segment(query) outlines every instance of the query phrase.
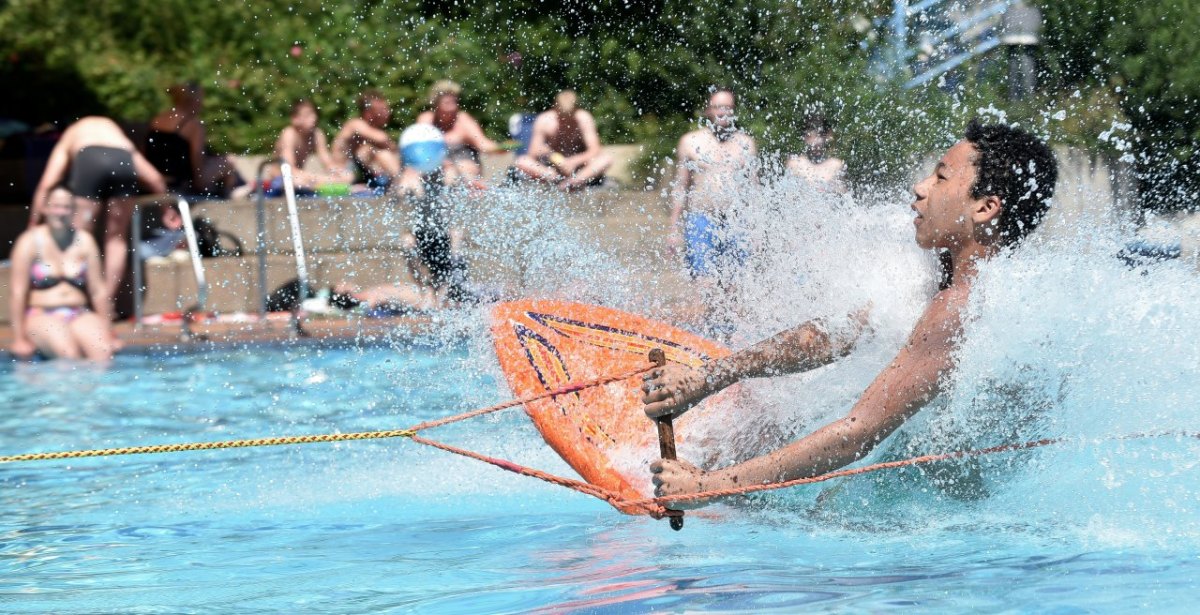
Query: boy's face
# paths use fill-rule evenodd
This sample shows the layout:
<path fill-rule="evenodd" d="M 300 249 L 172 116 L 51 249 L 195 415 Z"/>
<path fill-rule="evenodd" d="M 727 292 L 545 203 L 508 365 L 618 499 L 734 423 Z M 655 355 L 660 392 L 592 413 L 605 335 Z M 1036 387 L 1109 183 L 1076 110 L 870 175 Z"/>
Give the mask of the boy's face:
<path fill-rule="evenodd" d="M 385 126 L 390 118 L 390 107 L 386 101 L 381 99 L 371 99 L 367 107 L 362 114 L 363 119 L 374 127 L 381 128 Z"/>
<path fill-rule="evenodd" d="M 803 134 L 803 139 L 807 149 L 810 153 L 817 154 L 822 154 L 827 150 L 829 142 L 833 139 L 830 133 L 819 130 L 808 130 Z"/>
<path fill-rule="evenodd" d="M 963 140 L 951 147 L 938 162 L 932 174 L 915 185 L 913 189 L 916 198 L 911 207 L 917 214 L 914 221 L 916 241 L 923 249 L 954 248 L 972 236 L 973 224 L 972 214 L 984 200 L 971 198 L 970 193 L 977 174 L 974 162 L 978 150 L 970 142 Z"/>
<path fill-rule="evenodd" d="M 446 94 L 439 97 L 437 107 L 438 112 L 442 114 L 448 115 L 457 114 L 459 107 L 458 97 L 452 94 Z"/>
<path fill-rule="evenodd" d="M 733 122 L 735 110 L 735 101 L 732 92 L 715 92 L 710 98 L 706 111 L 707 118 L 715 125 L 724 128 L 729 127 Z"/>

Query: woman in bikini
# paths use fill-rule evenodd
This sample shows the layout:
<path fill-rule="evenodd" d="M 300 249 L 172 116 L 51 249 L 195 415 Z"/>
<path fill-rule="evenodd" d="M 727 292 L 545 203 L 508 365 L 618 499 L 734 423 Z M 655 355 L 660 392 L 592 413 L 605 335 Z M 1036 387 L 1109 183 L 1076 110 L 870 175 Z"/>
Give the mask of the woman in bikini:
<path fill-rule="evenodd" d="M 40 351 L 46 357 L 81 359 L 107 363 L 118 346 L 110 330 L 109 299 L 101 273 L 101 262 L 97 244 L 89 234 L 77 231 L 73 223 L 76 197 L 64 186 L 57 186 L 50 191 L 40 211 L 43 221 L 18 236 L 11 255 L 11 316 L 13 332 L 12 353 L 25 359 Z"/>

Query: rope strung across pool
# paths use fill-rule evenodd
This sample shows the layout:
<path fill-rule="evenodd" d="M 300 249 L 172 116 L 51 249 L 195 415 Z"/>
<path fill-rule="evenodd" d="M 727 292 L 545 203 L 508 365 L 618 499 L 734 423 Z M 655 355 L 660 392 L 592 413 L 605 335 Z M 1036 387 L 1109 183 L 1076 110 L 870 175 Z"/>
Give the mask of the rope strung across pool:
<path fill-rule="evenodd" d="M 84 458 L 110 456 L 163 453 L 286 445 L 404 437 L 412 437 L 417 432 L 407 429 L 336 434 L 327 434 L 275 437 L 208 442 L 188 443 L 71 451 L 26 454 L 22 455 L 0 456 L 0 463 Z"/>
<path fill-rule="evenodd" d="M 642 375 L 655 366 L 643 368 L 624 373 L 566 385 L 544 393 L 512 400 L 484 408 L 436 420 L 424 422 L 407 429 L 344 433 L 273 437 L 209 442 L 171 444 L 101 449 L 53 452 L 0 456 L 0 463 L 69 459 L 109 456 L 165 453 L 189 451 L 271 446 L 405 437 L 413 438 L 418 431 L 434 428 L 521 405 L 619 381 Z"/>
<path fill-rule="evenodd" d="M 595 497 L 621 510 L 635 510 L 657 519 L 682 515 L 681 511 L 669 510 L 670 505 L 684 502 L 739 495 L 786 488 L 886 470 L 1058 445 L 1073 441 L 1063 438 L 1050 438 L 1020 443 L 1013 443 L 979 449 L 920 456 L 835 471 L 813 477 L 688 494 L 630 500 L 612 491 L 584 481 L 564 477 L 422 437 L 418 432 L 533 402 L 625 380 L 647 373 L 657 365 L 648 366 L 620 374 L 570 384 L 536 395 L 515 399 L 491 406 L 419 424 L 407 429 L 275 437 L 251 439 L 53 452 L 0 456 L 0 463 L 6 463 L 126 455 L 162 453 L 394 438 L 408 438 L 414 442 L 484 462 L 507 471 L 535 478 Z M 1200 433 L 1186 432 L 1147 432 L 1102 438 L 1103 441 L 1143 439 L 1165 437 L 1200 438 Z"/>

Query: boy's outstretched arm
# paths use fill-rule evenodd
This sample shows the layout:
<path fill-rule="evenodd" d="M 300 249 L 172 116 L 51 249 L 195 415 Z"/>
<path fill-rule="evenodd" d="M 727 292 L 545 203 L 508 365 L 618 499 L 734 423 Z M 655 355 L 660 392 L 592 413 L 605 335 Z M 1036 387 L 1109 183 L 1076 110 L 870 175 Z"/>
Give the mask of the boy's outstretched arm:
<path fill-rule="evenodd" d="M 936 298 L 917 325 L 908 342 L 893 361 L 870 385 L 848 415 L 824 426 L 807 436 L 771 453 L 717 471 L 705 472 L 685 462 L 660 460 L 650 465 L 657 495 L 674 495 L 770 483 L 820 475 L 843 467 L 863 457 L 939 393 L 942 376 L 952 368 L 953 344 L 960 328 L 959 303 L 946 292 Z M 707 501 L 680 502 L 680 508 L 703 506 Z"/>
<path fill-rule="evenodd" d="M 765 377 L 797 373 L 826 365 L 849 352 L 866 325 L 866 315 L 869 308 L 865 308 L 851 317 L 852 331 L 849 335 L 831 336 L 826 327 L 818 321 L 811 321 L 777 334 L 751 347 L 720 360 L 710 362 L 696 369 L 674 364 L 654 370 L 645 376 L 643 385 L 645 410 L 648 417 L 678 416 L 709 396 L 744 378 Z"/>

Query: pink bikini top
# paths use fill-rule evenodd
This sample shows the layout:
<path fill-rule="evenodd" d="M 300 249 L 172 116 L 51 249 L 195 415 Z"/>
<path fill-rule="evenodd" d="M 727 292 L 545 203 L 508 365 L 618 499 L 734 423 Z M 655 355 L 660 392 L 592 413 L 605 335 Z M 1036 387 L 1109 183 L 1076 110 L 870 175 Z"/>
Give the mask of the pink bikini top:
<path fill-rule="evenodd" d="M 86 260 L 81 266 L 74 276 L 53 276 L 51 267 L 41 257 L 42 248 L 41 235 L 35 237 L 35 256 L 30 269 L 30 285 L 35 290 L 46 290 L 65 282 L 75 287 L 81 291 L 86 292 L 87 284 L 87 265 Z"/>

